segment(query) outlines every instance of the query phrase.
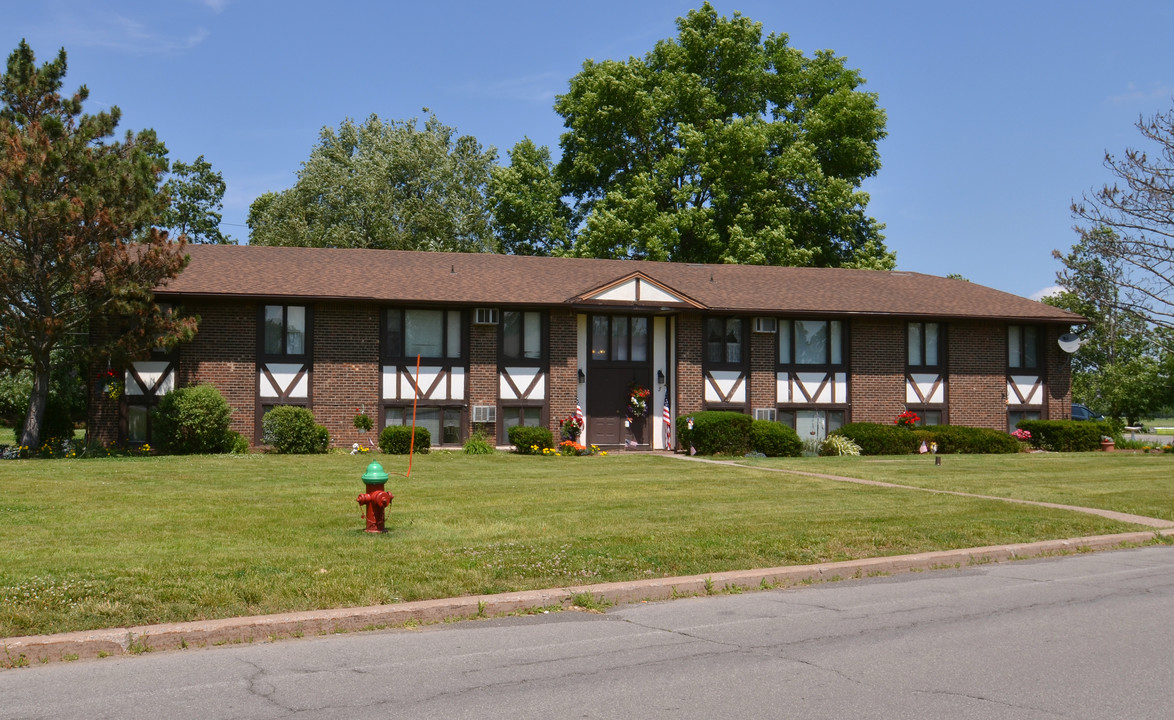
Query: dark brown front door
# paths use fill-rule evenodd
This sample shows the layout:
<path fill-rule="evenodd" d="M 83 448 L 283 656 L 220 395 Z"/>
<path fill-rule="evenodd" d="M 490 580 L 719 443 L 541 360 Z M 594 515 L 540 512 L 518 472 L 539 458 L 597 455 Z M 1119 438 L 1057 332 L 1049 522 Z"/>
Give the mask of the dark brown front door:
<path fill-rule="evenodd" d="M 634 385 L 646 389 L 651 387 L 652 373 L 650 319 L 642 316 L 597 315 L 590 318 L 588 343 L 589 351 L 586 394 L 589 443 L 600 445 L 622 445 L 631 440 L 643 446 L 649 444 L 648 415 L 628 421 L 630 389 Z M 649 410 L 653 402 L 651 395 L 647 398 Z"/>

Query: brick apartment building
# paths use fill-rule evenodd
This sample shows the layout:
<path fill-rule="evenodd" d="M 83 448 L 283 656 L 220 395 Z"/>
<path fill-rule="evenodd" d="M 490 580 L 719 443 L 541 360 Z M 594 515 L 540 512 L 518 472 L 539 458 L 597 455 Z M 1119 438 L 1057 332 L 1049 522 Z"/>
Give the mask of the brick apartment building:
<path fill-rule="evenodd" d="M 410 424 L 415 399 L 417 425 L 429 428 L 434 445 L 458 447 L 478 427 L 503 445 L 511 425 L 545 425 L 555 432 L 580 403 L 586 417 L 583 441 L 603 446 L 634 442 L 645 448 L 666 448 L 665 403 L 671 419 L 705 409 L 730 409 L 789 424 L 803 437 L 818 439 L 845 422 L 890 422 L 905 409 L 915 410 L 926 422 L 1006 429 L 1022 418 L 1067 418 L 1070 411 L 1070 363 L 1056 340 L 1082 317 L 976 284 L 917 273 L 366 250 L 192 245 L 190 266 L 157 293 L 158 298 L 200 318 L 198 335 L 172 353 L 152 355 L 125 369 L 125 391 L 117 402 L 95 392 L 89 427 L 97 439 L 139 443 L 150 440 L 150 409 L 168 389 L 202 383 L 215 385 L 233 408 L 233 428 L 258 444 L 262 415 L 281 403 L 306 406 L 329 431 L 335 447 L 365 439 L 351 424 L 357 411 L 366 412 L 377 425 Z M 647 415 L 629 418 L 628 403 L 632 385 L 650 390 Z"/>

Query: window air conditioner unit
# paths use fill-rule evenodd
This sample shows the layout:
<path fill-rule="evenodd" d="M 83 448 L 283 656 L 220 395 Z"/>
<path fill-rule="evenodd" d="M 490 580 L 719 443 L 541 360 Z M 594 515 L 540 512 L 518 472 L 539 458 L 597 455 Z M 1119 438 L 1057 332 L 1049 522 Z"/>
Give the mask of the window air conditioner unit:
<path fill-rule="evenodd" d="M 777 333 L 777 319 L 772 317 L 756 317 L 755 320 L 754 331 L 758 333 Z"/>
<path fill-rule="evenodd" d="M 475 313 L 474 324 L 481 325 L 497 325 L 499 322 L 499 314 L 497 308 L 490 308 L 482 307 L 475 309 Z"/>
<path fill-rule="evenodd" d="M 759 420 L 776 421 L 776 408 L 756 408 L 754 411 L 754 419 Z"/>
<path fill-rule="evenodd" d="M 492 405 L 475 405 L 473 408 L 473 417 L 472 421 L 475 423 L 496 423 L 496 406 Z"/>

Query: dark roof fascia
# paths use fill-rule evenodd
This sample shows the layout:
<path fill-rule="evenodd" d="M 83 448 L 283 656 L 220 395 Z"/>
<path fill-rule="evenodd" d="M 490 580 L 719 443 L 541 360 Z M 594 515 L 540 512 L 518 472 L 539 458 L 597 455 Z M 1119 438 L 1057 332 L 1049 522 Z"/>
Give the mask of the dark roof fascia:
<path fill-rule="evenodd" d="M 899 320 L 980 321 L 1056 325 L 1080 325 L 1090 323 L 1085 317 L 1074 314 L 1069 318 L 1050 318 L 1026 316 L 986 316 L 941 314 L 929 315 L 902 313 L 847 311 L 791 310 L 783 308 L 697 307 L 684 303 L 669 303 L 647 304 L 628 301 L 584 301 L 574 298 L 562 303 L 461 302 L 437 300 L 390 299 L 352 296 L 322 296 L 261 294 L 187 293 L 159 289 L 154 292 L 157 297 L 173 300 L 192 299 L 222 302 L 247 301 L 252 302 L 311 303 L 315 302 L 368 303 L 381 306 L 448 307 L 454 306 L 463 308 L 480 307 L 561 309 L 585 311 L 612 311 L 621 310 L 633 313 L 646 312 L 657 314 L 684 312 L 713 315 L 764 316 L 806 318 L 883 318 Z"/>

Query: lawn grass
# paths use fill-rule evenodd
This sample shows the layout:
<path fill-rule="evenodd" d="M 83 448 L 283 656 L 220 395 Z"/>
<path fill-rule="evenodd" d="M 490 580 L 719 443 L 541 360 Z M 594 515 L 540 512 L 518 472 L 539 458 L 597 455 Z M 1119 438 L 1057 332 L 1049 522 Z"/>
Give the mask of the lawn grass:
<path fill-rule="evenodd" d="M 1121 452 L 1108 453 L 1090 452 L 1086 453 L 1026 453 L 1006 455 L 942 455 L 942 466 L 936 466 L 932 456 L 846 457 L 746 460 L 757 464 L 897 483 L 906 485 L 1099 508 L 1174 521 L 1174 455 Z"/>
<path fill-rule="evenodd" d="M 989 501 L 867 487 L 647 455 L 567 458 L 435 453 L 416 457 L 410 480 L 393 474 L 387 488 L 396 495 L 385 536 L 367 536 L 355 497 L 364 490 L 360 478 L 370 457 L 344 455 L 171 457 L 0 461 L 0 637 L 93 628 L 369 604 L 824 561 L 1117 532 L 1139 528 L 1091 516 Z M 404 472 L 406 459 L 381 455 L 388 472 Z M 808 463 L 805 467 L 841 471 L 842 463 Z"/>

